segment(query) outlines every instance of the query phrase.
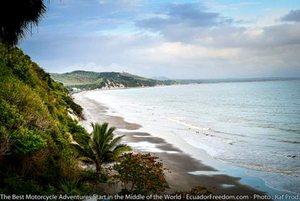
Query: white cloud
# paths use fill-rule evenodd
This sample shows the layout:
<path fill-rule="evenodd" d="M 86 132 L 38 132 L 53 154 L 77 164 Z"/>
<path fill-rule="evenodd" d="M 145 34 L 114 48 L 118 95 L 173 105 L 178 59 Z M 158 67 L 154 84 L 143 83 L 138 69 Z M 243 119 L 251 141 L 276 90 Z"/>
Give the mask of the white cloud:
<path fill-rule="evenodd" d="M 28 53 L 44 67 L 51 72 L 76 70 L 81 69 L 97 71 L 126 71 L 151 77 L 157 75 L 179 78 L 253 77 L 270 76 L 300 76 L 300 23 L 279 21 L 277 23 L 266 26 L 238 26 L 229 19 L 216 12 L 210 12 L 200 5 L 193 8 L 193 4 L 187 4 L 167 5 L 170 9 L 143 13 L 144 9 L 139 10 L 141 5 L 139 1 L 128 5 L 123 1 L 124 7 L 115 9 L 116 4 L 109 2 L 101 2 L 106 5 L 99 10 L 105 13 L 100 16 L 94 16 L 82 21 L 82 25 L 71 21 L 72 26 L 67 27 L 67 32 L 60 28 L 55 31 L 50 29 L 57 28 L 57 24 L 41 27 L 41 31 L 38 36 L 26 41 L 22 45 Z M 98 7 L 93 13 L 98 13 Z M 111 14 L 118 10 L 118 14 Z"/>

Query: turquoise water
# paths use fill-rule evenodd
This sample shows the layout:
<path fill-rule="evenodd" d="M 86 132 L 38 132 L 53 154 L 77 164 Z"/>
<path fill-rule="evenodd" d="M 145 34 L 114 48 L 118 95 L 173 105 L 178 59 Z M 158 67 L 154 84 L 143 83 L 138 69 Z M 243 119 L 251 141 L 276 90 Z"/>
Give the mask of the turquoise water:
<path fill-rule="evenodd" d="M 100 91 L 92 97 L 109 106 L 112 112 L 123 116 L 128 120 L 141 124 L 145 130 L 171 141 L 180 148 L 189 151 L 188 147 L 205 150 L 212 158 L 237 167 L 245 168 L 251 176 L 261 178 L 269 187 L 300 194 L 300 80 L 296 81 L 281 81 L 234 83 L 223 83 L 188 85 L 180 85 L 164 87 L 142 88 L 120 90 Z M 197 158 L 197 152 L 190 154 Z M 181 143 L 187 144 L 185 148 Z"/>

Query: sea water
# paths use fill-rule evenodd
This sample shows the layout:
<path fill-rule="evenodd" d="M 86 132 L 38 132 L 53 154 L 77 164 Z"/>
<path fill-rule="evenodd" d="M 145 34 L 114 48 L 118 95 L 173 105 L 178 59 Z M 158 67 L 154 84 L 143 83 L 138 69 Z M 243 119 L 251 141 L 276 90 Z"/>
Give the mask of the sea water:
<path fill-rule="evenodd" d="M 198 84 L 186 85 L 178 85 L 148 88 L 135 88 L 123 90 L 105 90 L 89 92 L 87 96 L 108 106 L 111 114 L 124 116 L 127 121 L 141 124 L 145 130 L 170 141 L 178 147 L 189 153 L 195 158 L 199 157 L 199 160 L 203 160 L 196 150 L 205 150 L 213 159 L 248 170 L 249 176 L 260 177 L 268 186 L 282 191 L 300 194 L 300 80 L 288 81 L 243 82 Z"/>

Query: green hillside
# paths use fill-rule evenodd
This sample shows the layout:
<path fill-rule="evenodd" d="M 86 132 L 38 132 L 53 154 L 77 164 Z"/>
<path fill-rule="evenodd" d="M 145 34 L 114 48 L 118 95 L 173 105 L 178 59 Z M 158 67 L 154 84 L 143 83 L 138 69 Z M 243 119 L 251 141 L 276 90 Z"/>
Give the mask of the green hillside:
<path fill-rule="evenodd" d="M 0 193 L 43 193 L 66 192 L 65 184 L 76 180 L 80 176 L 79 174 L 75 151 L 72 147 L 70 142 L 74 139 L 78 141 L 86 137 L 86 131 L 76 123 L 75 116 L 81 117 L 82 108 L 73 102 L 63 85 L 52 80 L 49 75 L 18 48 L 5 46 L 0 43 Z"/>
<path fill-rule="evenodd" d="M 14 194 L 22 195 L 26 194 L 35 195 L 87 195 L 107 193 L 106 189 L 112 184 L 118 186 L 121 182 L 125 189 L 111 188 L 115 194 L 128 188 L 127 183 L 133 183 L 130 193 L 155 193 L 164 191 L 168 186 L 164 176 L 164 169 L 162 163 L 157 162 L 157 158 L 148 154 L 128 154 L 120 157 L 125 151 L 132 150 L 126 144 L 119 144 L 122 136 L 114 137 L 114 129 L 106 124 L 93 124 L 93 134 L 91 135 L 76 122 L 82 117 L 82 108 L 74 102 L 63 85 L 55 81 L 42 69 L 18 48 L 4 45 L 0 43 L 0 193 L 9 195 Z M 127 87 L 135 82 L 152 84 L 152 80 L 145 79 L 141 77 L 115 73 L 102 73 L 103 77 L 116 80 L 127 80 Z M 112 169 L 104 169 L 104 164 L 116 162 Z M 80 72 L 80 76 L 84 73 L 89 74 L 90 81 L 95 74 L 90 72 Z M 95 165 L 96 171 L 86 165 Z M 85 200 L 82 198 L 69 200 Z M 145 181 L 152 184 L 144 185 Z M 32 198 L 36 200 L 43 200 L 38 198 Z M 83 75 L 82 79 L 88 79 Z"/>
<path fill-rule="evenodd" d="M 73 88 L 88 90 L 86 89 L 107 88 L 118 88 L 139 87 L 143 87 L 161 85 L 165 85 L 174 84 L 174 81 L 162 81 L 151 79 L 146 78 L 139 76 L 123 72 L 122 73 L 118 72 L 102 72 L 80 71 L 73 71 L 73 72 L 61 74 L 50 74 L 53 79 L 62 83 L 69 89 L 75 89 Z"/>

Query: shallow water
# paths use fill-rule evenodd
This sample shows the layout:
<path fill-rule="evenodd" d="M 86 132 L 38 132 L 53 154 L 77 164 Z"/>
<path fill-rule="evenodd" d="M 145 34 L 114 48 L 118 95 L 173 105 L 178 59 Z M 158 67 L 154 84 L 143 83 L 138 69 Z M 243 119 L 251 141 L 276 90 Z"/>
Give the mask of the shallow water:
<path fill-rule="evenodd" d="M 194 148 L 204 149 L 213 158 L 247 169 L 250 176 L 258 177 L 264 180 L 268 186 L 284 191 L 294 192 L 300 194 L 300 80 L 296 81 L 280 81 L 237 83 L 223 83 L 188 85 L 182 85 L 148 88 L 140 88 L 121 90 L 99 91 L 88 92 L 87 96 L 109 106 L 111 113 L 121 115 L 127 120 L 141 124 L 145 130 L 162 137 L 169 139 L 180 148 L 182 142 Z M 196 159 L 198 154 L 191 153 Z"/>

